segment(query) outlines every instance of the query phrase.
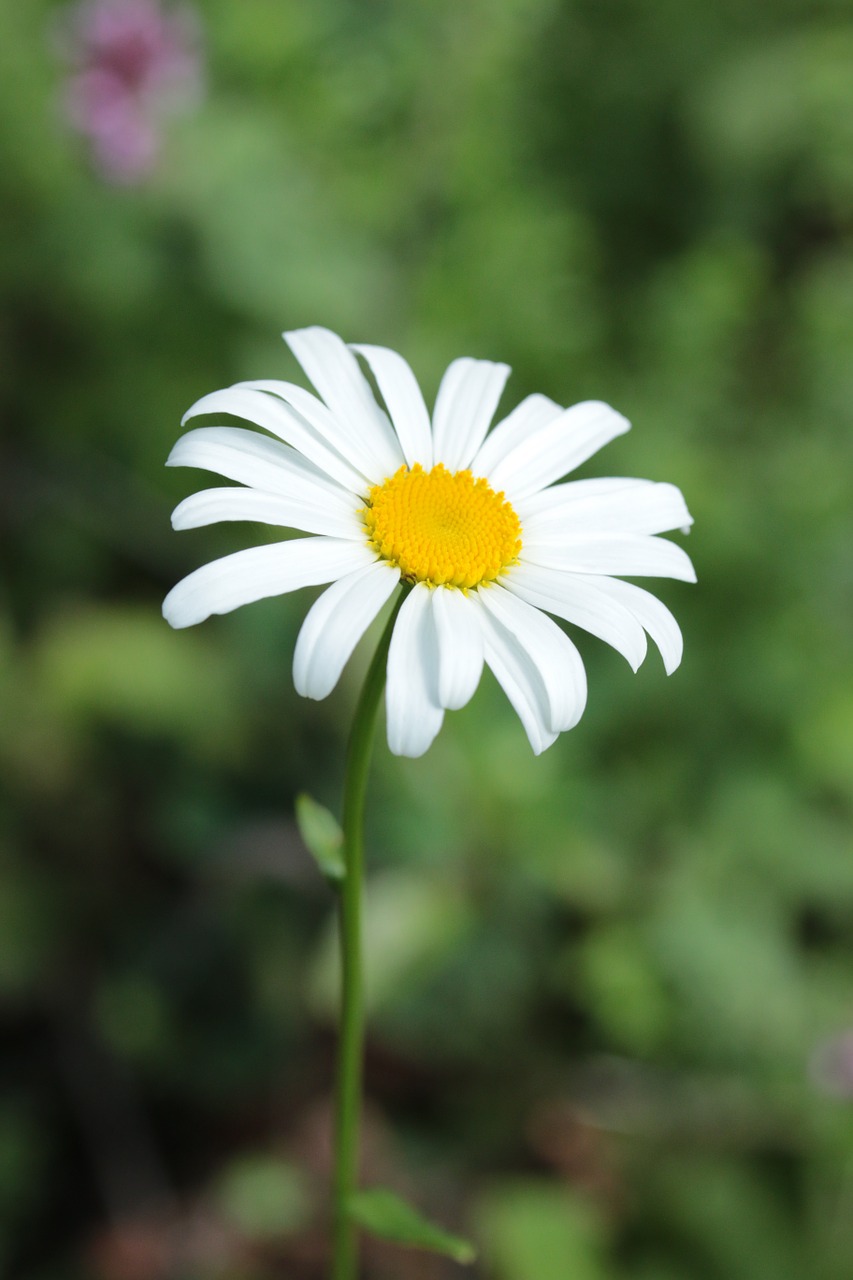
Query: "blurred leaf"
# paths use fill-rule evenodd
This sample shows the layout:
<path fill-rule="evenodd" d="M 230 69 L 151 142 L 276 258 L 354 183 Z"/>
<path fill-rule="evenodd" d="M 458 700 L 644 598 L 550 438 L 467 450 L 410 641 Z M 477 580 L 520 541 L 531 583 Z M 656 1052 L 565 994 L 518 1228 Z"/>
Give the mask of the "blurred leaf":
<path fill-rule="evenodd" d="M 168 178 L 173 201 L 183 208 L 198 232 L 205 259 L 205 273 L 226 306 L 235 306 L 249 316 L 280 328 L 290 315 L 295 324 L 311 316 L 342 330 L 364 323 L 364 302 L 382 288 L 388 269 L 378 245 L 347 217 L 346 209 L 336 210 L 328 189 L 321 195 L 307 160 L 283 129 L 279 114 L 260 110 L 256 104 L 235 97 L 229 102 L 221 100 L 184 124 L 177 139 L 177 160 Z"/>
<path fill-rule="evenodd" d="M 57 888 L 37 869 L 4 853 L 0 857 L 0 992 L 5 998 L 30 992 L 43 976 L 63 937 L 63 905 Z"/>
<path fill-rule="evenodd" d="M 344 837 L 341 827 L 329 810 L 315 801 L 305 792 L 296 797 L 295 807 L 296 819 L 302 839 L 315 860 L 322 874 L 332 883 L 344 880 L 346 869 L 343 850 Z"/>
<path fill-rule="evenodd" d="M 174 1038 L 174 1029 L 171 1025 L 171 1011 L 161 988 L 151 980 L 140 975 L 116 975 L 106 977 L 98 992 L 95 1005 L 95 1015 L 100 1033 L 117 1054 L 133 1059 L 145 1060 L 156 1057 L 161 1046 Z"/>
<path fill-rule="evenodd" d="M 258 1154 L 242 1156 L 228 1165 L 218 1181 L 217 1198 L 223 1213 L 242 1232 L 251 1239 L 262 1241 L 287 1236 L 299 1231 L 305 1224 L 311 1207 L 311 1199 L 304 1175 L 288 1162 L 273 1156 Z"/>
<path fill-rule="evenodd" d="M 807 1245 L 805 1258 L 788 1208 L 753 1171 L 734 1160 L 693 1158 L 689 1161 L 677 1157 L 663 1160 L 650 1175 L 650 1187 L 664 1198 L 670 1212 L 687 1239 L 702 1243 L 701 1249 L 713 1259 L 716 1273 L 730 1280 L 801 1280 L 812 1272 Z"/>
<path fill-rule="evenodd" d="M 453 885 L 410 872 L 395 871 L 382 873 L 369 878 L 365 896 L 363 929 L 365 986 L 368 1009 L 375 1010 L 402 998 L 440 966 L 447 954 L 462 938 L 470 918 L 470 909 Z M 312 1001 L 318 1011 L 330 1018 L 335 1017 L 338 1005 L 338 984 L 337 937 L 335 925 L 331 922 L 321 941 L 309 981 Z"/>
<path fill-rule="evenodd" d="M 259 71 L 280 76 L 290 57 L 304 45 L 328 37 L 329 5 L 323 0 L 306 7 L 297 0 L 243 0 L 239 8 L 221 0 L 208 0 L 211 9 L 215 9 L 216 20 L 213 34 L 229 66 L 244 68 L 248 74 Z"/>
<path fill-rule="evenodd" d="M 470 1243 L 435 1226 L 422 1217 L 420 1213 L 392 1192 L 379 1188 L 372 1188 L 352 1195 L 348 1205 L 349 1216 L 371 1234 L 396 1243 L 443 1254 L 462 1264 L 470 1264 L 475 1260 L 476 1251 Z"/>
<path fill-rule="evenodd" d="M 0 1222 L 9 1227 L 23 1216 L 38 1192 L 40 1178 L 44 1177 L 45 1153 L 44 1134 L 36 1116 L 21 1098 L 8 1094 L 0 1108 L 0 1212 Z M 2 1255 L 3 1235 L 0 1226 L 0 1255 Z"/>
<path fill-rule="evenodd" d="M 853 799 L 853 690 L 849 686 L 834 689 L 832 696 L 801 719 L 796 728 L 803 756 L 810 773 L 820 784 L 837 790 L 848 799 Z"/>
<path fill-rule="evenodd" d="M 853 194 L 853 184 L 848 165 L 843 162 L 853 140 L 853 89 L 848 72 L 853 51 L 853 27 L 848 23 L 806 25 L 736 55 L 702 90 L 696 114 L 720 162 L 733 166 L 748 165 L 756 167 L 762 178 L 794 160 L 803 168 L 799 191 L 806 192 L 808 182 L 831 194 L 841 209 L 848 208 Z"/>
<path fill-rule="evenodd" d="M 61 714 L 84 724 L 91 719 L 105 718 L 138 733 L 164 733 L 188 739 L 206 753 L 231 754 L 238 745 L 239 705 L 231 668 L 209 635 L 172 631 L 154 609 L 114 605 L 88 606 L 72 614 L 55 616 L 42 633 L 34 655 L 36 675 L 43 697 Z"/>
<path fill-rule="evenodd" d="M 484 1253 L 499 1280 L 608 1280 L 612 1273 L 604 1261 L 601 1245 L 601 1229 L 591 1208 L 575 1198 L 568 1189 L 549 1182 L 519 1181 L 496 1185 L 481 1198 L 476 1215 L 478 1234 L 482 1239 Z"/>
<path fill-rule="evenodd" d="M 713 1060 L 718 1056 L 753 1054 L 762 1059 L 801 1054 L 810 1003 L 799 959 L 786 919 L 766 897 L 752 900 L 729 887 L 713 894 L 683 863 L 671 876 L 644 927 L 649 943 L 670 989 L 677 993 L 676 1014 L 685 1036 Z"/>
<path fill-rule="evenodd" d="M 626 927 L 614 926 L 593 930 L 581 946 L 579 954 L 581 984 L 588 996 L 591 1011 L 602 1023 L 618 1045 L 644 1055 L 654 1051 L 662 1042 L 670 1028 L 671 1009 L 659 976 L 655 971 L 647 948 L 633 931 Z"/>

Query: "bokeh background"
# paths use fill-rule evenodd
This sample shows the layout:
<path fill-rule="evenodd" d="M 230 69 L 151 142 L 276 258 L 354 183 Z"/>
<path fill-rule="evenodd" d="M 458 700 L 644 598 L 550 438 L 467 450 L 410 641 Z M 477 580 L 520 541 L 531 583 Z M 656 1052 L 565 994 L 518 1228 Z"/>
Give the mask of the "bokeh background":
<path fill-rule="evenodd" d="M 43 0 L 0 0 L 0 396 L 2 406 L 0 660 L 0 1273 L 21 1280 L 312 1280 L 322 1276 L 334 1007 L 332 901 L 293 825 L 294 796 L 305 789 L 337 811 L 345 738 L 369 643 L 326 703 L 300 701 L 289 680 L 294 639 L 311 593 L 261 603 L 179 634 L 160 620 L 161 596 L 191 567 L 270 535 L 241 525 L 173 535 L 168 513 L 202 478 L 162 468 L 184 410 L 201 394 L 243 378 L 300 376 L 279 331 L 312 323 L 405 352 L 431 398 L 446 364 L 459 353 L 505 360 L 515 368 L 504 404 L 539 390 L 562 402 L 604 397 L 635 422 L 585 473 L 647 476 L 680 484 L 697 521 L 688 543 L 700 584 L 651 583 L 683 623 L 686 660 L 669 681 L 655 652 L 637 676 L 606 646 L 580 633 L 591 695 L 582 724 L 535 760 L 514 713 L 489 679 L 420 762 L 397 760 L 378 744 L 369 819 L 370 1024 L 364 1178 L 390 1185 L 478 1243 L 482 1280 L 845 1280 L 853 1275 L 853 739 L 850 407 L 853 391 L 853 8 L 842 0 L 428 0 L 208 0 L 194 10 L 204 86 L 156 122 L 158 149 L 136 172 L 112 173 L 69 119 L 67 9 Z M 438 1257 L 371 1244 L 363 1273 L 372 1280 L 450 1280 L 464 1270 Z"/>

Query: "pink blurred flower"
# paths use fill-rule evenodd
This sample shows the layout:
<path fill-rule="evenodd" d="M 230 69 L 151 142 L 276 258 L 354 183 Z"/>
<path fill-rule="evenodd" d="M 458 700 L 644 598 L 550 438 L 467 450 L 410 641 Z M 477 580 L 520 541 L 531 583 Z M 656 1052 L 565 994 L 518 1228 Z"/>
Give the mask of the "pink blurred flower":
<path fill-rule="evenodd" d="M 59 28 L 60 51 L 71 70 L 62 99 L 68 124 L 89 139 L 96 168 L 110 181 L 128 184 L 141 180 L 154 169 L 158 156 L 163 123 L 169 115 L 192 108 L 199 100 L 203 89 L 199 23 L 194 12 L 186 7 L 166 12 L 157 0 L 82 0 L 64 15 Z"/>

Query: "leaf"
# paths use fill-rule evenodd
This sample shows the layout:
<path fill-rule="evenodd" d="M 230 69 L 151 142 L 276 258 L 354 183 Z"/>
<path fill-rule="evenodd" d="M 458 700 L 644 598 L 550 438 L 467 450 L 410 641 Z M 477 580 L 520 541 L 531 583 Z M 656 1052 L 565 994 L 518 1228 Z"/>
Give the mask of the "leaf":
<path fill-rule="evenodd" d="M 475 1210 L 475 1217 L 489 1274 L 500 1275 L 501 1280 L 568 1280 L 603 1280 L 613 1274 L 605 1259 L 605 1228 L 600 1216 L 591 1205 L 557 1182 L 538 1178 L 500 1182 L 487 1189 Z"/>
<path fill-rule="evenodd" d="M 371 1234 L 393 1242 L 442 1254 L 462 1264 L 470 1264 L 475 1260 L 476 1251 L 469 1242 L 429 1223 L 418 1211 L 390 1191 L 380 1188 L 373 1188 L 354 1194 L 349 1200 L 348 1211 L 352 1220 Z"/>
<path fill-rule="evenodd" d="M 345 878 L 345 863 L 343 853 L 343 832 L 331 812 L 303 792 L 296 799 L 295 811 L 297 824 L 304 843 L 314 858 L 322 874 L 331 882 L 338 883 Z"/>
<path fill-rule="evenodd" d="M 216 1183 L 217 1201 L 226 1218 L 251 1240 L 262 1242 L 293 1235 L 303 1228 L 310 1215 L 311 1199 L 306 1178 L 295 1167 L 277 1157 L 259 1153 L 248 1153 L 230 1162 Z"/>
<path fill-rule="evenodd" d="M 448 876 L 437 875 L 427 878 L 418 872 L 397 868 L 373 873 L 364 905 L 364 972 L 366 1007 L 370 1014 L 397 1008 L 422 992 L 436 974 L 440 973 L 473 922 L 471 905 Z M 317 1016 L 333 1022 L 338 1017 L 340 984 L 338 939 L 335 919 L 331 919 L 320 939 L 309 976 L 308 1000 Z"/>

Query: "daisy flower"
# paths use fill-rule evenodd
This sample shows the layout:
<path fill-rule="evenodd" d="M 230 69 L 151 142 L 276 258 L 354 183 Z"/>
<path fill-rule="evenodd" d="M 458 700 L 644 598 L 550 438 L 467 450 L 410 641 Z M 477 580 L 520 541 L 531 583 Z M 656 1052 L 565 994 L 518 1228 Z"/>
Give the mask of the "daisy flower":
<path fill-rule="evenodd" d="M 312 327 L 283 335 L 319 395 L 290 382 L 252 380 L 202 397 L 183 420 L 217 413 L 246 420 L 268 434 L 231 425 L 201 426 L 180 438 L 166 464 L 213 471 L 239 486 L 207 489 L 182 500 L 171 517 L 176 530 L 238 519 L 285 527 L 308 535 L 236 552 L 192 572 L 168 593 L 162 612 L 172 627 L 187 627 L 255 600 L 330 583 L 309 610 L 299 633 L 294 656 L 294 683 L 299 694 L 319 700 L 331 693 L 358 641 L 402 583 L 411 587 L 398 612 L 388 653 L 386 697 L 388 743 L 394 754 L 423 755 L 438 733 L 446 710 L 462 708 L 476 691 L 485 663 L 503 687 L 537 755 L 578 722 L 586 703 L 586 673 L 576 646 L 549 614 L 595 635 L 623 654 L 635 671 L 646 656 L 648 634 L 658 646 L 668 674 L 681 662 L 682 638 L 673 616 L 655 596 L 621 578 L 647 575 L 696 581 L 685 551 L 657 534 L 690 527 L 691 517 L 677 487 L 625 477 L 558 482 L 631 425 L 623 416 L 599 400 L 563 407 L 541 394 L 530 395 L 489 431 L 510 368 L 503 364 L 463 357 L 450 363 L 441 383 L 431 419 L 411 368 L 399 354 L 379 346 L 348 345 L 327 329 Z M 358 359 L 370 369 L 385 407 L 379 405 Z"/>

